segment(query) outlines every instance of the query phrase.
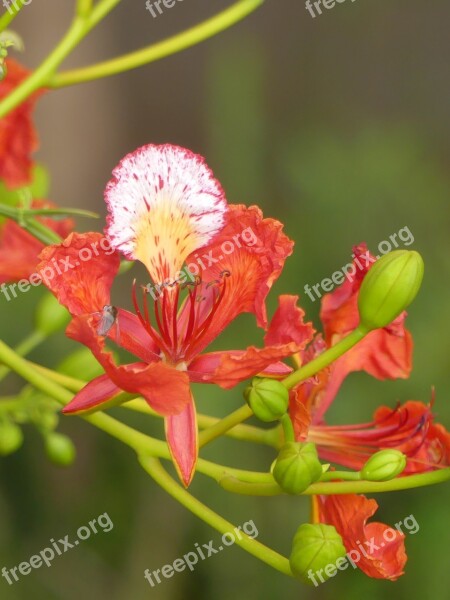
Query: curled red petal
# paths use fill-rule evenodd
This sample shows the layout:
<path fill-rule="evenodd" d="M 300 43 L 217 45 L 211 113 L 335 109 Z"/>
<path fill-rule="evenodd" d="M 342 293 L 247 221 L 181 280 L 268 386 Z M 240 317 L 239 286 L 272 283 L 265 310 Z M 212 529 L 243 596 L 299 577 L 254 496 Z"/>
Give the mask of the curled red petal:
<path fill-rule="evenodd" d="M 376 501 L 361 495 L 350 494 L 343 495 L 320 496 L 320 521 L 334 526 L 343 539 L 344 546 L 357 566 L 367 575 L 373 578 L 395 580 L 403 574 L 407 558 L 404 543 L 404 534 L 399 531 L 381 523 L 374 523 L 367 524 L 367 520 L 376 512 L 378 505 Z"/>
<path fill-rule="evenodd" d="M 180 478 L 186 487 L 191 483 L 195 470 L 198 454 L 198 431 L 195 405 L 191 393 L 182 412 L 176 415 L 166 417 L 165 422 L 166 436 L 170 451 L 176 468 Z"/>
<path fill-rule="evenodd" d="M 384 447 L 394 447 L 403 452 L 409 458 L 404 474 L 417 473 L 450 466 L 450 433 L 440 424 L 434 423 L 434 417 L 431 411 L 431 406 L 418 401 L 409 401 L 394 409 L 384 406 L 378 408 L 374 416 L 375 422 L 378 430 L 382 431 L 390 427 L 395 429 L 392 434 L 383 436 L 381 442 Z"/>
<path fill-rule="evenodd" d="M 84 234 L 72 233 L 61 244 L 48 246 L 42 252 L 40 256 L 41 260 L 37 268 L 45 284 L 56 297 L 60 303 L 66 307 L 72 315 L 77 315 L 101 311 L 105 305 L 110 305 L 110 288 L 119 268 L 119 255 L 111 249 L 107 240 L 101 233 L 93 232 Z"/>

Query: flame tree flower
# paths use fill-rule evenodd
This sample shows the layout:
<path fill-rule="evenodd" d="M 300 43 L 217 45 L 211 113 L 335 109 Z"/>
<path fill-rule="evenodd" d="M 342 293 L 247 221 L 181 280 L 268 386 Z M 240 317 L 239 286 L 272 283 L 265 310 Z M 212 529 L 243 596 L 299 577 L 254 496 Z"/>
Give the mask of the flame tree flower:
<path fill-rule="evenodd" d="M 193 475 L 198 451 L 196 413 L 189 382 L 212 383 L 228 389 L 258 373 L 285 375 L 291 371 L 281 360 L 303 349 L 312 332 L 312 327 L 301 319 L 292 330 L 276 319 L 268 326 L 265 299 L 293 246 L 278 221 L 264 218 L 257 206 L 228 205 L 221 187 L 201 157 L 179 147 L 148 145 L 126 156 L 114 171 L 104 193 L 109 212 L 106 233 L 115 254 L 104 253 L 68 272 L 54 277 L 47 286 L 74 316 L 66 334 L 89 347 L 105 370 L 105 375 L 89 383 L 63 411 L 73 413 L 97 407 L 122 390 L 142 395 L 153 409 L 166 417 L 166 435 L 176 466 L 185 485 L 189 484 Z M 132 292 L 136 315 L 118 308 L 116 327 L 112 327 L 108 335 L 120 346 L 136 356 L 140 362 L 118 366 L 105 346 L 104 336 L 99 334 L 98 313 L 111 304 L 110 290 L 119 265 L 119 252 L 128 259 L 142 262 L 160 293 L 149 303 L 148 287 L 143 288 L 140 299 L 135 285 Z M 203 353 L 207 347 L 240 313 L 254 312 L 259 326 L 268 329 L 263 348 L 250 347 L 245 350 Z M 98 239 L 99 233 L 73 234 L 60 245 L 51 246 L 42 251 L 39 269 L 43 269 L 62 256 L 76 256 L 84 246 Z M 181 270 L 184 264 L 194 262 L 199 249 L 205 259 L 194 284 L 187 286 Z M 239 234 L 245 230 L 253 233 L 251 244 L 240 241 Z M 226 242 L 234 244 L 232 252 L 223 250 Z"/>
<path fill-rule="evenodd" d="M 33 162 L 31 156 L 38 146 L 38 137 L 32 119 L 32 114 L 36 100 L 42 92 L 38 91 L 12 111 L 6 116 L 0 119 L 0 179 L 10 188 L 19 188 L 31 183 Z M 7 75 L 0 83 L 0 100 L 9 96 L 31 73 L 13 59 L 6 59 Z"/>

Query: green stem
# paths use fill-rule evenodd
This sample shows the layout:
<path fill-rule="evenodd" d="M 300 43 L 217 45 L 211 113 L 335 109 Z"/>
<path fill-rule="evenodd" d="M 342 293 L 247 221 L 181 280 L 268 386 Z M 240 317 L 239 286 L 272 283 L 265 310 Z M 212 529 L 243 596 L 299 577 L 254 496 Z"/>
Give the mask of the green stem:
<path fill-rule="evenodd" d="M 0 118 L 2 118 L 19 105 L 36 91 L 47 86 L 56 69 L 90 31 L 121 1 L 119 0 L 101 0 L 87 17 L 83 17 L 77 16 L 73 21 L 69 29 L 64 37 L 52 52 L 32 74 L 8 96 L 0 103 Z"/>
<path fill-rule="evenodd" d="M 376 493 L 402 490 L 436 484 L 450 479 L 450 468 L 433 471 L 399 478 L 385 482 L 351 481 L 313 484 L 302 494 L 307 495 L 329 494 Z M 239 470 L 198 459 L 198 470 L 218 481 L 223 488 L 238 494 L 264 495 L 271 496 L 284 493 L 277 484 L 271 482 L 271 474 Z M 82 415 L 85 420 L 131 447 L 139 454 L 147 453 L 170 460 L 170 453 L 166 443 L 152 438 L 127 426 L 107 415 L 99 412 L 89 415 Z M 35 369 L 26 361 L 0 340 L 0 361 L 38 389 L 65 405 L 72 399 L 72 393 L 63 388 Z"/>
<path fill-rule="evenodd" d="M 301 495 L 330 495 L 353 494 L 372 494 L 404 490 L 437 484 L 450 480 L 450 468 L 445 468 L 434 471 L 397 478 L 393 480 L 385 482 L 354 481 L 314 483 Z M 263 496 L 277 496 L 285 493 L 277 484 L 268 482 L 258 483 L 245 482 L 234 476 L 225 476 L 218 482 L 222 487 L 228 491 L 235 493 L 244 495 Z"/>
<path fill-rule="evenodd" d="M 365 337 L 369 332 L 359 326 L 343 339 L 298 370 L 292 373 L 281 382 L 289 389 L 319 372 L 336 360 Z"/>
<path fill-rule="evenodd" d="M 241 0 L 234 5 L 215 16 L 181 33 L 162 41 L 126 55 L 84 68 L 69 71 L 54 75 L 48 85 L 53 88 L 58 88 L 99 79 L 133 69 L 169 56 L 195 45 L 227 29 L 247 16 L 263 4 L 264 0 Z"/>
<path fill-rule="evenodd" d="M 266 445 L 274 448 L 279 449 L 282 444 L 282 436 L 279 428 L 261 429 L 257 427 L 245 425 L 238 425 L 226 432 L 226 435 L 233 439 Z M 29 366 L 33 368 L 51 380 L 74 393 L 79 392 L 88 382 L 74 378 L 57 372 L 33 362 L 28 361 Z M 120 405 L 119 407 L 162 419 L 164 417 L 151 409 L 147 402 L 140 398 L 134 398 Z M 222 421 L 218 418 L 198 413 L 197 417 L 199 429 L 208 429 Z M 115 403 L 117 402 L 117 398 L 115 398 Z"/>
<path fill-rule="evenodd" d="M 17 222 L 21 227 L 27 231 L 37 239 L 46 245 L 50 244 L 59 243 L 62 241 L 61 237 L 51 229 L 36 219 L 32 218 L 32 217 L 25 220 L 24 218 L 29 211 L 22 209 L 18 209 L 14 207 L 10 207 L 6 205 L 0 204 L 0 215 L 5 216 Z"/>
<path fill-rule="evenodd" d="M 157 484 L 182 505 L 194 514 L 223 535 L 228 534 L 232 535 L 236 544 L 252 555 L 284 574 L 293 576 L 290 567 L 288 559 L 259 542 L 243 533 L 237 536 L 236 532 L 237 528 L 231 523 L 213 511 L 194 497 L 171 478 L 157 459 L 147 456 L 140 456 L 139 461 L 144 470 L 154 479 Z"/>
<path fill-rule="evenodd" d="M 278 427 L 269 429 L 262 429 L 258 427 L 240 424 L 223 433 L 229 437 L 238 440 L 256 443 L 269 446 L 277 449 L 281 446 L 282 440 L 281 432 Z M 151 409 L 146 401 L 142 399 L 134 399 L 120 406 L 123 408 L 152 416 L 158 418 L 164 417 Z M 221 419 L 200 413 L 197 413 L 197 422 L 200 429 L 208 429 L 220 423 Z"/>
<path fill-rule="evenodd" d="M 61 209 L 52 209 L 46 208 L 44 209 L 26 209 L 22 211 L 25 218 L 28 215 L 58 216 L 80 216 L 90 218 L 100 218 L 100 214 L 96 213 L 82 209 L 69 208 Z"/>
<path fill-rule="evenodd" d="M 84 18 L 88 16 L 92 9 L 92 4 L 93 0 L 77 0 L 76 9 L 76 14 L 80 17 Z"/>
<path fill-rule="evenodd" d="M 23 358 L 43 342 L 47 338 L 44 334 L 38 331 L 34 331 L 25 339 L 17 346 L 15 347 L 14 352 Z M 10 371 L 11 370 L 7 367 L 3 365 L 0 368 L 0 382 L 7 376 Z"/>
<path fill-rule="evenodd" d="M 287 413 L 280 419 L 281 425 L 282 425 L 284 434 L 285 442 L 295 442 L 295 434 L 293 425 L 290 417 L 288 413 Z"/>
<path fill-rule="evenodd" d="M 0 19 L 0 33 L 4 31 L 15 18 L 22 9 L 24 7 L 23 0 L 16 0 L 16 5 L 18 5 L 18 9 L 14 4 L 9 6 L 5 13 L 4 13 Z"/>
<path fill-rule="evenodd" d="M 320 477 L 320 482 L 326 482 L 335 480 L 354 481 L 361 481 L 361 476 L 360 472 L 346 471 L 327 471 Z"/>
<path fill-rule="evenodd" d="M 216 438 L 221 436 L 228 431 L 253 415 L 251 408 L 247 405 L 244 405 L 212 426 L 206 429 L 199 434 L 199 447 L 202 447 Z"/>

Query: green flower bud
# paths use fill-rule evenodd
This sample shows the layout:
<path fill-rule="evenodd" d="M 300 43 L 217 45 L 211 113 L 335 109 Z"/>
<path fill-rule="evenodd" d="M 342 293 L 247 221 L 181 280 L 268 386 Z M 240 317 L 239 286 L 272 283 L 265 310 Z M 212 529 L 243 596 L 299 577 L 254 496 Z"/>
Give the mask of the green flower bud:
<path fill-rule="evenodd" d="M 323 472 L 321 463 L 320 463 L 315 445 L 312 443 L 287 442 L 281 449 L 274 468 L 273 473 L 274 478 L 283 490 L 291 494 L 299 494 L 306 490 L 309 486 L 320 478 Z"/>
<path fill-rule="evenodd" d="M 244 397 L 254 413 L 256 417 L 265 422 L 271 422 L 279 419 L 287 412 L 289 401 L 289 391 L 282 383 L 274 379 L 264 378 L 254 378 L 251 385 L 247 387 L 244 393 Z"/>
<path fill-rule="evenodd" d="M 20 448 L 23 442 L 23 434 L 21 428 L 15 424 L 10 421 L 4 421 L 0 423 L 0 455 L 5 456 L 13 453 Z"/>
<path fill-rule="evenodd" d="M 51 461 L 60 466 L 69 466 L 74 462 L 76 455 L 76 450 L 72 441 L 65 435 L 58 433 L 49 433 L 45 438 L 45 450 L 48 457 Z"/>
<path fill-rule="evenodd" d="M 327 565 L 335 565 L 337 560 L 346 556 L 346 551 L 341 537 L 336 530 L 334 526 L 323 524 L 302 524 L 296 532 L 293 543 L 290 559 L 289 557 L 291 569 L 295 576 L 308 585 L 314 585 L 314 575 L 321 570 L 321 576 L 324 580 L 328 579 L 331 575 L 327 573 Z"/>
<path fill-rule="evenodd" d="M 358 304 L 361 326 L 369 331 L 374 329 L 386 327 L 405 310 L 414 299 L 420 288 L 423 279 L 424 265 L 422 257 L 416 251 L 398 250 L 389 253 L 378 260 L 370 269 L 365 277 L 361 286 L 358 298 Z"/>
<path fill-rule="evenodd" d="M 401 452 L 395 449 L 387 449 L 378 452 L 371 456 L 365 464 L 361 472 L 361 476 L 363 480 L 378 482 L 387 481 L 393 479 L 404 471 L 407 460 L 405 455 Z"/>
<path fill-rule="evenodd" d="M 42 300 L 38 304 L 35 317 L 36 325 L 36 329 L 45 336 L 49 336 L 65 328 L 70 320 L 70 315 L 66 308 L 61 305 L 52 294 L 46 294 Z"/>

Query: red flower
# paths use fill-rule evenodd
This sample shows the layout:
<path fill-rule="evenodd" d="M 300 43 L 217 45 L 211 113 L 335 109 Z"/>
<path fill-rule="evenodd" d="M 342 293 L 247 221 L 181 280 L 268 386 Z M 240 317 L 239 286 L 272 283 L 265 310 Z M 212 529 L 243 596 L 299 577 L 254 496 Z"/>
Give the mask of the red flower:
<path fill-rule="evenodd" d="M 387 327 L 370 333 L 352 349 L 320 373 L 296 386 L 291 392 L 290 411 L 297 439 L 315 442 L 322 460 L 358 470 L 375 451 L 386 448 L 397 448 L 408 457 L 406 473 L 424 471 L 450 465 L 450 435 L 441 425 L 434 425 L 431 407 L 418 402 L 409 402 L 393 410 L 385 407 L 378 408 L 373 422 L 359 425 L 330 426 L 324 423 L 324 416 L 346 376 L 353 371 L 363 370 L 379 379 L 407 377 L 411 369 L 412 339 L 404 324 L 406 312 Z M 376 511 L 377 504 L 362 495 L 320 497 L 320 520 L 335 526 L 343 538 L 347 550 L 356 550 L 358 545 L 373 536 L 379 543 L 376 551 L 361 559 L 358 566 L 371 577 L 395 579 L 402 574 L 406 558 L 402 536 L 397 531 L 391 542 L 381 544 L 387 526 L 379 523 L 366 524 L 366 519 Z M 359 321 L 357 297 L 363 278 L 375 260 L 364 244 L 354 248 L 356 278 L 353 282 L 347 281 L 332 293 L 323 298 L 321 310 L 325 339 L 319 334 L 307 348 L 301 352 L 299 358 L 302 363 L 307 363 L 356 328 Z"/>
<path fill-rule="evenodd" d="M 31 116 L 35 102 L 41 92 L 37 92 L 0 120 L 0 179 L 10 188 L 19 188 L 31 183 L 32 171 L 31 154 L 38 148 L 38 137 Z M 29 76 L 30 72 L 13 59 L 6 59 L 7 75 L 4 80 L 0 82 L 0 101 L 6 97 L 13 91 Z"/>
<path fill-rule="evenodd" d="M 105 192 L 109 212 L 107 234 L 112 246 L 130 259 L 144 263 L 155 286 L 142 291 L 143 298 L 140 303 L 134 286 L 133 297 L 136 314 L 118 308 L 117 326 L 110 329 L 109 338 L 138 358 L 139 362 L 118 366 L 105 346 L 105 339 L 99 332 L 99 313 L 110 304 L 110 290 L 119 265 L 118 254 L 101 253 L 98 257 L 54 278 L 48 287 L 74 316 L 66 334 L 89 347 L 105 370 L 105 374 L 88 384 L 63 411 L 69 413 L 90 409 L 103 403 L 121 390 L 142 395 L 153 409 L 166 416 L 166 435 L 176 466 L 185 485 L 189 484 L 193 476 L 198 449 L 195 406 L 189 382 L 215 383 L 224 388 L 231 388 L 241 381 L 259 373 L 282 375 L 291 371 L 281 360 L 302 350 L 312 336 L 312 326 L 302 322 L 303 312 L 293 306 L 295 323 L 288 329 L 275 317 L 267 331 L 264 348 L 251 347 L 244 350 L 203 353 L 206 347 L 241 313 L 253 311 L 260 326 L 267 328 L 265 298 L 292 251 L 293 244 L 282 231 L 282 224 L 272 219 L 264 219 L 259 208 L 227 204 L 222 189 L 200 157 L 178 147 L 149 145 L 124 158 L 114 172 Z M 82 235 L 72 234 L 63 244 L 46 248 L 41 255 L 41 269 L 63 256 L 76 257 L 83 247 L 99 239 L 100 234 L 91 233 Z M 196 280 L 190 283 L 181 271 L 184 263 L 199 270 Z M 280 298 L 280 309 L 290 300 Z M 149 307 L 148 295 L 154 298 Z"/>
<path fill-rule="evenodd" d="M 7 282 L 17 281 L 21 279 L 28 279 L 36 269 L 39 253 L 44 249 L 44 244 L 38 240 L 25 230 L 20 227 L 16 222 L 8 219 L 4 224 L 0 226 L 0 284 Z M 44 218 L 38 217 L 39 221 L 57 233 L 63 238 L 66 237 L 73 228 L 73 222 L 70 218 L 57 221 L 49 218 Z M 37 200 L 32 203 L 32 208 L 52 208 L 56 206 L 53 203 L 42 200 Z"/>

